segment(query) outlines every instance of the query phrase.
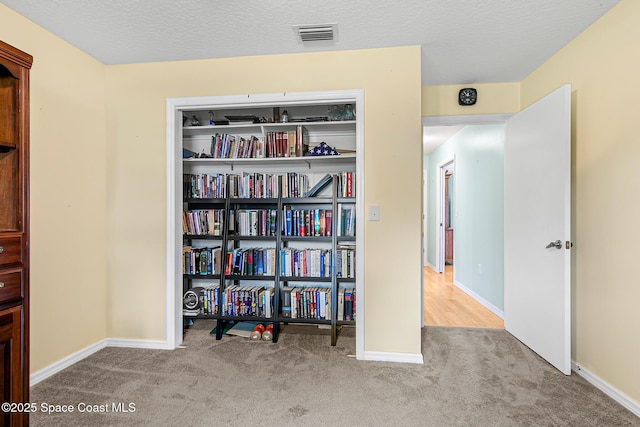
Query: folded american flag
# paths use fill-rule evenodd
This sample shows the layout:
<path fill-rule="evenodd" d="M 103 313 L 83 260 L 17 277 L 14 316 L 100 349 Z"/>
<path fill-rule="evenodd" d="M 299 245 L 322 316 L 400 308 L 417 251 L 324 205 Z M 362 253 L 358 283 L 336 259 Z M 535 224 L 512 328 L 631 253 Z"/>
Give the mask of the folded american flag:
<path fill-rule="evenodd" d="M 324 142 L 321 142 L 321 143 L 317 145 L 306 153 L 307 156 L 322 156 L 339 155 L 339 153 L 333 148 Z"/>

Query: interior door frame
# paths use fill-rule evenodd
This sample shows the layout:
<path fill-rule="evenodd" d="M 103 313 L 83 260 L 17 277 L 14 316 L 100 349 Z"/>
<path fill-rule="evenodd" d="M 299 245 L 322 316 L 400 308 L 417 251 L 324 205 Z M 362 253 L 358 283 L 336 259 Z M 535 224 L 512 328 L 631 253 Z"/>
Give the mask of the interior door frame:
<path fill-rule="evenodd" d="M 487 114 L 485 115 L 470 115 L 448 116 L 440 116 L 422 117 L 422 128 L 430 126 L 446 126 L 463 125 L 486 124 L 504 124 L 514 114 Z M 425 253 L 420 255 L 423 262 L 422 267 L 424 269 L 424 263 L 429 255 L 427 252 L 428 245 L 426 240 L 429 236 L 429 230 L 425 229 L 423 233 L 425 240 L 423 246 Z M 421 305 L 422 309 L 421 313 L 422 323 L 424 326 L 424 312 L 425 308 L 424 295 L 424 283 L 421 294 Z M 440 247 L 438 242 L 440 233 L 436 233 L 436 264 L 438 264 L 438 255 Z M 428 224 L 427 212 L 428 206 L 422 204 L 424 223 Z M 442 268 L 438 271 L 436 266 L 431 266 L 436 272 L 440 273 L 444 271 L 444 250 L 442 250 Z M 437 207 L 436 212 L 436 224 L 440 224 L 437 221 L 441 218 L 438 213 L 439 209 Z M 436 182 L 436 188 L 439 193 L 440 185 Z M 444 239 L 444 228 L 441 226 L 442 232 L 442 239 Z M 423 184 L 423 197 L 426 197 L 424 188 L 426 188 Z M 440 195 L 436 194 L 437 200 L 440 200 Z M 440 180 L 440 174 L 438 174 L 438 180 Z M 449 162 L 445 160 L 444 164 Z M 424 163 L 422 166 L 424 172 Z M 455 163 L 455 155 L 453 159 Z"/>
<path fill-rule="evenodd" d="M 174 349 L 183 345 L 182 310 L 182 270 L 181 264 L 182 232 L 179 223 L 182 213 L 182 112 L 200 109 L 209 109 L 213 106 L 227 108 L 247 106 L 256 107 L 262 105 L 298 105 L 302 102 L 326 105 L 335 103 L 346 102 L 354 104 L 358 113 L 356 120 L 356 218 L 365 218 L 364 204 L 365 184 L 364 141 L 364 89 L 346 89 L 331 91 L 271 93 L 240 95 L 202 96 L 189 97 L 167 98 L 166 103 L 166 240 L 165 321 L 165 339 L 163 348 Z M 356 334 L 356 343 L 355 356 L 357 360 L 366 360 L 365 341 L 366 298 L 365 289 L 366 275 L 364 265 L 365 256 L 364 233 L 365 221 L 357 221 L 356 226 L 356 293 L 358 297 L 358 319 L 355 326 Z"/>
<path fill-rule="evenodd" d="M 471 115 L 449 116 L 440 116 L 422 117 L 422 127 L 439 126 L 470 125 L 479 124 L 504 124 L 514 114 L 488 114 L 484 115 Z M 440 232 L 436 233 L 436 265 L 433 266 L 436 272 L 440 273 L 444 271 L 444 247 L 443 242 L 439 242 L 440 238 L 444 239 L 444 229 L 442 229 L 442 236 L 440 237 Z M 438 180 L 436 187 L 438 194 L 435 194 L 439 202 L 443 196 L 440 195 L 441 187 L 440 182 L 440 169 L 438 169 Z M 439 224 L 439 220 L 442 218 L 439 206 L 436 210 L 436 224 Z M 442 249 L 442 266 L 438 269 L 440 249 Z M 438 168 L 450 162 L 450 160 L 446 160 L 439 164 Z M 424 234 L 427 238 L 430 231 L 425 229 Z M 422 259 L 427 259 L 429 254 L 425 253 Z M 422 211 L 422 215 L 426 218 L 427 212 Z M 424 247 L 426 252 L 428 246 L 425 241 Z M 450 159 L 455 160 L 455 156 Z M 424 295 L 421 296 L 424 300 Z"/>
<path fill-rule="evenodd" d="M 438 164 L 437 187 L 437 192 L 436 197 L 437 202 L 436 219 L 436 226 L 439 227 L 436 236 L 436 263 L 435 267 L 437 273 L 443 273 L 445 264 L 445 211 L 445 190 L 446 180 L 445 176 L 446 172 L 446 167 L 450 165 L 455 165 L 455 156 L 446 159 Z"/>

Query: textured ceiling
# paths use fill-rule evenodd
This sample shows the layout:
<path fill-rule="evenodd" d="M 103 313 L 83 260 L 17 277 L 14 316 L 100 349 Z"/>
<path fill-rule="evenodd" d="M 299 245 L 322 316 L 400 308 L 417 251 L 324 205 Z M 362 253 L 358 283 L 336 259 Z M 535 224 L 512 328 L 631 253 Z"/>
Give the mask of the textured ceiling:
<path fill-rule="evenodd" d="M 181 2 L 173 0 L 0 0 L 4 4 L 104 63 L 117 64 L 258 55 L 419 45 L 422 49 L 422 85 L 519 81 L 615 5 L 620 0 L 406 0 L 402 1 L 332 0 L 229 1 L 195 0 Z M 338 41 L 301 46 L 296 39 L 291 25 L 327 23 L 338 23 Z"/>

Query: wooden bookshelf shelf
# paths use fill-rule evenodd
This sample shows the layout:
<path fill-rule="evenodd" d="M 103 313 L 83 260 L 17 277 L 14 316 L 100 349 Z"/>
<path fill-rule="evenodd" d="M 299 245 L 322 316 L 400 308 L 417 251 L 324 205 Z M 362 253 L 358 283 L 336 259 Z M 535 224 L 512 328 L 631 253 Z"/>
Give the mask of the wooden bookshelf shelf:
<path fill-rule="evenodd" d="M 321 277 L 299 276 L 281 276 L 280 279 L 283 282 L 315 282 L 313 283 L 320 282 L 327 282 L 331 283 L 332 279 L 331 277 Z"/>
<path fill-rule="evenodd" d="M 221 276 L 219 275 L 221 274 L 185 274 L 182 276 L 186 279 L 194 279 L 213 280 L 219 280 Z"/>
<path fill-rule="evenodd" d="M 311 236 L 283 236 L 280 238 L 284 241 L 288 241 L 293 242 L 297 241 L 302 242 L 308 242 L 312 241 L 323 242 L 331 242 L 333 238 L 332 236 L 313 236 L 309 235 Z"/>
<path fill-rule="evenodd" d="M 243 321 L 258 322 L 269 323 L 273 322 L 273 317 L 250 316 L 218 316 L 219 319 L 223 319 L 227 321 Z"/>
<path fill-rule="evenodd" d="M 329 204 L 333 201 L 331 197 L 303 197 L 299 198 L 283 198 L 282 202 L 284 205 L 293 204 L 299 205 L 312 204 Z"/>
<path fill-rule="evenodd" d="M 240 124 L 231 122 L 230 124 L 224 125 L 183 126 L 183 131 L 184 135 L 197 135 L 202 134 L 207 135 L 213 133 L 228 133 L 230 134 L 243 133 L 264 134 L 271 131 L 284 131 L 295 130 L 298 125 L 304 126 L 308 132 L 337 133 L 350 133 L 354 134 L 356 130 L 356 120 L 348 121 L 319 121 L 315 122 L 307 121 L 280 123 L 250 123 Z"/>
<path fill-rule="evenodd" d="M 184 201 L 185 203 L 194 204 L 192 205 L 203 204 L 209 205 L 214 204 L 223 204 L 225 203 L 225 199 L 215 198 L 185 198 Z"/>
<path fill-rule="evenodd" d="M 233 235 L 229 235 L 227 240 L 234 241 L 276 241 L 276 236 L 253 236 Z"/>
<path fill-rule="evenodd" d="M 187 158 L 182 160 L 186 167 L 195 166 L 221 166 L 221 165 L 233 167 L 240 166 L 259 166 L 263 165 L 272 166 L 283 166 L 298 167 L 303 166 L 310 169 L 322 167 L 326 164 L 336 165 L 345 164 L 351 164 L 355 162 L 355 154 L 349 153 L 336 156 L 314 156 L 292 157 L 264 158 Z"/>
<path fill-rule="evenodd" d="M 228 274 L 223 277 L 228 280 L 233 280 L 238 281 L 243 280 L 260 281 L 264 281 L 273 282 L 275 279 L 275 275 L 244 275 L 232 274 Z"/>
<path fill-rule="evenodd" d="M 303 324 L 326 325 L 331 325 L 333 321 L 325 319 L 297 318 L 284 318 L 280 317 L 280 322 L 284 324 Z"/>
<path fill-rule="evenodd" d="M 216 235 L 183 235 L 183 239 L 186 240 L 222 240 L 224 236 Z"/>

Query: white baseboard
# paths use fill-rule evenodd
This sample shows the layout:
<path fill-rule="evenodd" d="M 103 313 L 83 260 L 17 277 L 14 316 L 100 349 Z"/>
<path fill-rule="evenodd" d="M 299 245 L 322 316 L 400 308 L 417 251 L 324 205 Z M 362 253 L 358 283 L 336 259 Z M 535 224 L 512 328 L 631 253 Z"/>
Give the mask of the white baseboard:
<path fill-rule="evenodd" d="M 493 304 L 476 293 L 459 282 L 454 280 L 454 284 L 461 290 L 499 317 L 504 320 L 504 312 Z"/>
<path fill-rule="evenodd" d="M 33 386 L 72 365 L 100 350 L 107 347 L 121 347 L 151 349 L 172 349 L 168 345 L 166 341 L 154 340 L 142 340 L 115 338 L 107 338 L 86 347 L 30 375 L 30 386 Z"/>
<path fill-rule="evenodd" d="M 107 339 L 103 339 L 72 354 L 30 375 L 30 386 L 33 386 L 68 367 L 104 348 L 107 346 Z"/>
<path fill-rule="evenodd" d="M 431 268 L 434 272 L 438 273 L 438 272 L 435 266 L 430 263 L 426 262 L 428 263 L 425 263 L 425 266 Z"/>
<path fill-rule="evenodd" d="M 575 372 L 586 380 L 637 416 L 640 417 L 640 404 L 628 396 L 587 370 L 582 368 L 581 366 L 572 361 L 571 365 L 574 372 Z"/>
<path fill-rule="evenodd" d="M 135 339 L 113 338 L 106 339 L 108 347 L 122 347 L 131 348 L 154 349 L 173 349 L 169 347 L 166 341 L 158 340 L 141 340 Z"/>
<path fill-rule="evenodd" d="M 423 355 L 419 353 L 418 354 L 408 353 L 376 352 L 372 351 L 365 351 L 364 355 L 362 360 L 370 361 L 393 362 L 402 363 L 423 364 L 424 362 Z"/>

